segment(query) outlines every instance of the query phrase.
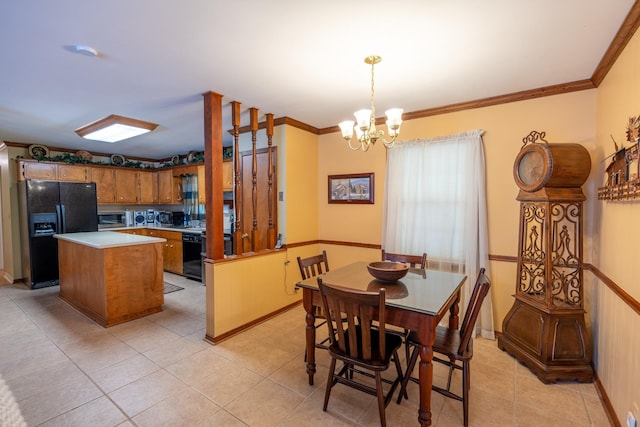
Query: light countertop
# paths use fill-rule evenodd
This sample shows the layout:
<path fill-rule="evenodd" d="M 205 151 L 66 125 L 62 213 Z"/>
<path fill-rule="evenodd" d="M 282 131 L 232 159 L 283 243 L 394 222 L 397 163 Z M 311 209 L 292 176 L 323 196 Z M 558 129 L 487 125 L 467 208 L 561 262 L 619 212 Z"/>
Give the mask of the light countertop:
<path fill-rule="evenodd" d="M 99 249 L 155 243 L 161 243 L 166 241 L 166 239 L 154 237 L 129 234 L 110 231 L 101 231 L 97 232 L 87 232 L 60 234 L 55 234 L 54 237 L 63 240 Z"/>
<path fill-rule="evenodd" d="M 132 230 L 141 229 L 145 228 L 151 230 L 158 230 L 173 231 L 200 234 L 207 229 L 203 227 L 189 227 L 171 226 L 167 226 L 147 227 L 149 226 L 139 227 L 132 226 L 130 227 L 123 226 L 121 227 L 111 227 L 107 228 L 99 229 L 99 232 L 112 231 Z"/>

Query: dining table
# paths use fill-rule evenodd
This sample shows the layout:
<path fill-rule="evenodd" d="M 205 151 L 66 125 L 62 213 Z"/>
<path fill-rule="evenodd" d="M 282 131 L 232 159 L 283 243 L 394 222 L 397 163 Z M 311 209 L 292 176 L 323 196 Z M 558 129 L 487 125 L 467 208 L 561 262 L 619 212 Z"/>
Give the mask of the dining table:
<path fill-rule="evenodd" d="M 319 276 L 299 281 L 295 286 L 303 290 L 303 305 L 306 312 L 306 370 L 310 385 L 313 385 L 315 370 L 315 348 L 316 336 L 314 307 L 322 307 L 318 284 L 318 277 L 325 283 L 362 291 L 375 291 L 385 287 L 386 299 L 385 303 L 386 323 L 416 332 L 421 346 L 419 368 L 419 402 L 418 421 L 421 426 L 430 426 L 432 421 L 431 404 L 431 392 L 433 377 L 432 350 L 437 326 L 449 312 L 448 325 L 457 330 L 459 321 L 459 306 L 461 290 L 468 276 L 461 274 L 441 271 L 410 268 L 405 276 L 397 281 L 385 282 L 375 279 L 368 271 L 366 261 L 360 261 L 326 272 Z"/>

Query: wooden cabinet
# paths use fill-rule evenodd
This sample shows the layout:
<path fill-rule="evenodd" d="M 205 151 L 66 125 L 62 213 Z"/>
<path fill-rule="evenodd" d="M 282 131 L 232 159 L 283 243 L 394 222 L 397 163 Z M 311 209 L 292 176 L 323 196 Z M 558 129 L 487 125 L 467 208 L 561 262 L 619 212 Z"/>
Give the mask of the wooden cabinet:
<path fill-rule="evenodd" d="M 159 203 L 164 204 L 171 204 L 173 201 L 173 174 L 170 169 L 162 170 L 157 172 L 158 192 L 159 199 Z"/>
<path fill-rule="evenodd" d="M 155 230 L 147 227 L 146 232 L 148 236 L 163 238 L 167 240 L 164 244 L 163 249 L 163 266 L 164 270 L 172 273 L 181 274 L 183 273 L 183 258 L 182 233 L 178 232 L 162 230 Z"/>
<path fill-rule="evenodd" d="M 121 204 L 135 204 L 138 200 L 137 172 L 135 170 L 119 169 L 115 169 L 115 187 L 116 203 Z"/>
<path fill-rule="evenodd" d="M 90 168 L 86 166 L 81 165 L 57 164 L 58 176 L 58 181 L 84 182 L 91 182 L 91 172 Z"/>
<path fill-rule="evenodd" d="M 53 163 L 45 163 L 34 161 L 28 161 L 20 160 L 18 163 L 18 180 L 32 179 L 45 180 L 57 180 L 57 164 Z"/>
<path fill-rule="evenodd" d="M 169 169 L 157 172 L 158 176 L 158 184 L 159 204 L 182 204 L 183 200 L 182 187 L 182 176 L 178 175 L 175 175 L 173 170 Z"/>
<path fill-rule="evenodd" d="M 116 203 L 115 182 L 115 169 L 104 167 L 99 168 L 94 166 L 91 170 L 91 181 L 96 183 L 97 200 L 98 204 L 109 204 Z"/>
<path fill-rule="evenodd" d="M 224 161 L 222 165 L 223 177 L 223 191 L 233 191 L 233 180 L 234 182 L 233 173 L 233 161 Z"/>
<path fill-rule="evenodd" d="M 159 204 L 158 182 L 157 173 L 149 171 L 145 171 L 143 172 L 138 172 L 138 187 L 139 185 L 138 203 L 145 204 Z"/>
<path fill-rule="evenodd" d="M 206 200 L 206 190 L 205 173 L 205 169 L 204 165 L 197 166 L 197 172 L 198 194 L 198 204 L 205 204 Z"/>
<path fill-rule="evenodd" d="M 91 168 L 87 166 L 48 162 L 39 162 L 34 160 L 20 159 L 18 162 L 18 180 L 32 179 L 52 181 L 79 182 L 91 182 Z"/>

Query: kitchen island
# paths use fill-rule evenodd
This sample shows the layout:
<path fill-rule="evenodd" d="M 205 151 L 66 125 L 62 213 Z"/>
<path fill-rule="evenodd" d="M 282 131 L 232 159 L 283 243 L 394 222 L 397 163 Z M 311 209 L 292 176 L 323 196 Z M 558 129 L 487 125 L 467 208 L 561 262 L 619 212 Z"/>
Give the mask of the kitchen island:
<path fill-rule="evenodd" d="M 164 301 L 163 284 L 163 263 L 162 250 L 165 239 L 161 238 L 104 231 L 62 234 L 57 234 L 59 253 L 59 266 L 60 298 L 68 303 L 104 327 L 111 326 L 161 311 Z"/>

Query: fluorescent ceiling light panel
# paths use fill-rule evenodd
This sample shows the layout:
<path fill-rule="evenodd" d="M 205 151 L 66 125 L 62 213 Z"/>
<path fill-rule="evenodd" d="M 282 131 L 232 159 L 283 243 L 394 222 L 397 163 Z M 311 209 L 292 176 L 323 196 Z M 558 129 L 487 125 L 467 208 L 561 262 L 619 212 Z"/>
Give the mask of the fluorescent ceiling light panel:
<path fill-rule="evenodd" d="M 143 121 L 116 115 L 111 115 L 75 130 L 75 132 L 80 136 L 86 139 L 94 140 L 112 143 L 120 141 L 149 132 L 157 128 L 158 124 Z"/>

